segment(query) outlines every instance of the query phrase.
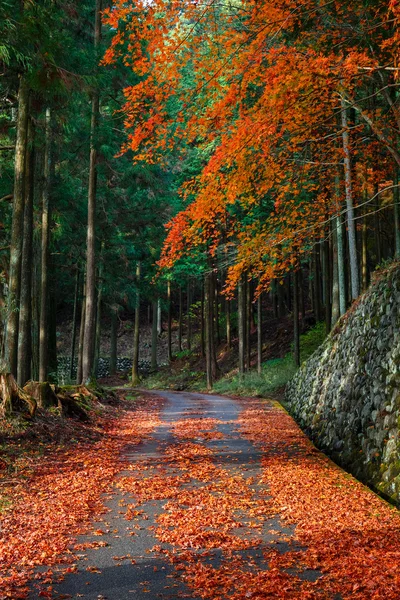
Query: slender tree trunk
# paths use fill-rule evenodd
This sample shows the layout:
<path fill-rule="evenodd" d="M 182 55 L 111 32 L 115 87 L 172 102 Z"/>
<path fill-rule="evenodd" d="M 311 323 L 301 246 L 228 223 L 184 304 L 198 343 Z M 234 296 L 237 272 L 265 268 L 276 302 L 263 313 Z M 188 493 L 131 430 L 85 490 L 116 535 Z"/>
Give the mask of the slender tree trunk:
<path fill-rule="evenodd" d="M 179 316 L 178 337 L 178 348 L 181 353 L 182 351 L 182 340 L 183 318 L 183 299 L 182 288 L 180 285 L 179 292 Z"/>
<path fill-rule="evenodd" d="M 162 325 L 162 315 L 161 300 L 159 297 L 157 304 L 157 332 L 159 336 L 161 335 L 163 330 Z"/>
<path fill-rule="evenodd" d="M 205 356 L 205 301 L 205 284 L 204 279 L 202 283 L 201 296 L 201 326 L 200 336 L 201 355 L 203 359 Z"/>
<path fill-rule="evenodd" d="M 339 292 L 339 284 L 338 261 L 338 255 L 337 238 L 336 225 L 334 222 L 332 232 L 333 246 L 333 250 L 332 257 L 333 261 L 332 284 L 332 302 L 331 325 L 332 329 L 338 320 L 340 315 Z"/>
<path fill-rule="evenodd" d="M 240 380 L 243 380 L 245 371 L 245 301 L 245 290 L 244 279 L 242 275 L 238 285 L 238 327 L 239 349 L 239 376 Z"/>
<path fill-rule="evenodd" d="M 215 271 L 212 271 L 210 279 L 210 302 L 209 306 L 210 314 L 210 322 L 211 344 L 211 365 L 213 382 L 217 379 L 218 372 L 217 355 L 216 351 L 215 334 L 215 316 L 214 312 L 215 302 L 215 289 L 216 275 Z"/>
<path fill-rule="evenodd" d="M 34 235 L 33 246 L 33 271 L 32 292 L 31 296 L 32 302 L 32 377 L 34 381 L 38 381 L 39 377 L 39 333 L 40 311 L 40 251 L 38 242 Z"/>
<path fill-rule="evenodd" d="M 46 136 L 44 162 L 44 175 L 42 205 L 42 230 L 41 253 L 41 278 L 40 311 L 39 346 L 39 381 L 43 382 L 47 381 L 48 377 L 49 319 L 49 248 L 50 226 L 50 200 L 51 156 L 51 116 L 50 109 L 46 108 Z"/>
<path fill-rule="evenodd" d="M 212 295 L 212 287 L 211 283 L 212 273 L 208 272 L 205 276 L 205 296 L 204 300 L 205 308 L 205 343 L 206 365 L 206 371 L 207 389 L 211 391 L 213 384 L 212 354 L 213 339 L 212 330 L 212 310 L 211 308 L 213 300 Z"/>
<path fill-rule="evenodd" d="M 317 322 L 320 322 L 322 319 L 321 294 L 321 287 L 320 283 L 321 281 L 320 260 L 318 246 L 315 246 L 313 253 L 313 263 L 314 271 L 313 275 L 314 289 L 314 297 L 315 317 Z"/>
<path fill-rule="evenodd" d="M 258 374 L 262 375 L 261 374 L 262 370 L 262 295 L 260 294 L 257 300 L 257 366 Z"/>
<path fill-rule="evenodd" d="M 48 328 L 49 334 L 48 369 L 49 373 L 53 374 L 53 382 L 57 380 L 58 369 L 57 350 L 57 309 L 56 290 L 53 288 L 49 288 L 49 324 Z"/>
<path fill-rule="evenodd" d="M 138 261 L 136 269 L 137 294 L 135 312 L 134 330 L 133 349 L 132 374 L 132 385 L 136 385 L 140 382 L 139 373 L 139 352 L 140 330 L 140 291 L 141 269 L 141 263 Z"/>
<path fill-rule="evenodd" d="M 225 303 L 226 317 L 226 329 L 227 349 L 231 349 L 232 344 L 231 337 L 231 301 L 227 298 Z"/>
<path fill-rule="evenodd" d="M 399 187 L 399 171 L 397 168 L 395 172 L 394 183 L 396 186 L 393 191 L 394 211 L 394 225 L 395 247 L 395 257 L 400 259 L 400 213 L 399 204 L 400 198 Z"/>
<path fill-rule="evenodd" d="M 251 368 L 251 329 L 252 313 L 251 290 L 250 281 L 247 281 L 246 284 L 246 366 L 248 372 Z"/>
<path fill-rule="evenodd" d="M 21 274 L 21 290 L 20 303 L 19 326 L 18 353 L 18 383 L 21 387 L 31 378 L 32 338 L 31 332 L 32 322 L 32 265 L 33 243 L 33 206 L 34 184 L 34 162 L 33 139 L 34 134 L 32 122 L 29 120 L 28 131 L 28 145 L 26 153 L 25 180 L 25 192 L 24 228 L 22 253 Z"/>
<path fill-rule="evenodd" d="M 293 274 L 293 313 L 294 335 L 294 361 L 296 366 L 299 367 L 300 365 L 300 339 L 299 316 L 299 294 L 298 277 L 298 273 L 296 269 Z"/>
<path fill-rule="evenodd" d="M 298 274 L 299 280 L 299 293 L 300 311 L 302 320 L 304 320 L 305 316 L 305 307 L 306 301 L 305 303 L 304 285 L 304 281 L 303 270 L 301 266 L 301 264 L 299 264 Z"/>
<path fill-rule="evenodd" d="M 77 320 L 78 304 L 79 290 L 80 272 L 77 266 L 76 271 L 75 291 L 74 298 L 73 318 L 72 333 L 71 353 L 70 362 L 70 378 L 72 382 L 74 372 L 75 353 L 76 341 Z"/>
<path fill-rule="evenodd" d="M 192 300 L 191 295 L 191 286 L 190 281 L 187 286 L 187 348 L 190 352 L 192 344 L 192 328 L 191 307 Z"/>
<path fill-rule="evenodd" d="M 83 358 L 82 377 L 83 382 L 89 381 L 93 370 L 93 365 L 95 350 L 96 305 L 96 198 L 97 176 L 97 151 L 95 143 L 95 137 L 97 129 L 99 110 L 99 92 L 96 88 L 92 94 L 90 149 L 88 203 L 87 249 L 86 274 L 86 301 Z M 95 9 L 95 21 L 94 44 L 95 52 L 98 49 L 101 37 L 101 0 L 96 0 Z"/>
<path fill-rule="evenodd" d="M 76 380 L 78 385 L 82 383 L 83 354 L 84 334 L 85 319 L 86 303 L 86 286 L 84 281 L 83 289 L 83 293 L 81 307 L 81 317 L 80 324 L 79 343 L 78 351 L 77 370 L 77 378 Z"/>
<path fill-rule="evenodd" d="M 216 342 L 218 346 L 221 344 L 220 326 L 219 321 L 220 316 L 219 297 L 218 280 L 217 276 L 214 277 L 215 297 L 215 320 Z"/>
<path fill-rule="evenodd" d="M 325 239 L 322 246 L 323 256 L 323 283 L 324 291 L 325 313 L 325 320 L 326 334 L 330 333 L 331 323 L 331 284 L 329 262 L 330 262 L 329 241 Z M 297 280 L 299 279 L 297 270 L 296 272 Z"/>
<path fill-rule="evenodd" d="M 363 216 L 362 231 L 362 236 L 361 240 L 362 244 L 361 254 L 362 278 L 362 291 L 365 292 L 368 286 L 368 276 L 367 253 L 367 216 L 365 215 Z"/>
<path fill-rule="evenodd" d="M 342 119 L 342 136 L 344 156 L 344 169 L 345 179 L 346 201 L 347 211 L 348 233 L 350 272 L 351 284 L 351 294 L 354 301 L 359 295 L 359 274 L 357 253 L 356 232 L 354 212 L 351 168 L 351 163 L 349 138 L 346 103 L 342 98 L 341 121 Z"/>
<path fill-rule="evenodd" d="M 157 321 L 157 316 L 158 302 L 154 300 L 153 305 L 152 316 L 152 331 L 151 354 L 151 370 L 156 372 L 157 368 L 157 344 L 158 340 Z M 180 306 L 180 326 L 182 322 L 182 303 Z M 182 291 L 180 288 L 180 299 L 182 302 Z"/>
<path fill-rule="evenodd" d="M 344 315 L 346 311 L 346 272 L 344 254 L 344 250 L 343 227 L 339 216 L 335 218 L 336 223 L 337 245 L 338 276 L 339 288 L 339 302 L 340 316 Z"/>
<path fill-rule="evenodd" d="M 115 303 L 111 308 L 111 324 L 110 347 L 110 375 L 115 376 L 117 372 L 117 352 L 118 330 L 118 307 Z"/>
<path fill-rule="evenodd" d="M 7 308 L 6 338 L 5 345 L 6 353 L 5 358 L 6 370 L 16 377 L 17 373 L 18 347 L 19 309 L 21 282 L 22 245 L 24 221 L 24 206 L 25 162 L 28 132 L 29 90 L 25 77 L 21 77 L 19 86 L 18 103 L 17 133 L 15 153 L 14 172 L 13 210 L 10 249 L 10 261 L 9 284 Z"/>
<path fill-rule="evenodd" d="M 103 287 L 102 283 L 103 275 L 103 261 L 101 260 L 99 268 L 98 285 L 97 297 L 96 318 L 95 345 L 95 353 L 93 371 L 93 377 L 96 378 L 98 377 L 99 362 L 100 357 L 101 335 L 101 315 L 102 295 Z"/>
<path fill-rule="evenodd" d="M 173 357 L 172 350 L 172 300 L 171 283 L 169 280 L 167 283 L 167 305 L 168 303 L 167 312 L 167 341 L 168 361 L 171 362 Z M 189 334 L 188 336 L 188 345 L 189 343 Z"/>

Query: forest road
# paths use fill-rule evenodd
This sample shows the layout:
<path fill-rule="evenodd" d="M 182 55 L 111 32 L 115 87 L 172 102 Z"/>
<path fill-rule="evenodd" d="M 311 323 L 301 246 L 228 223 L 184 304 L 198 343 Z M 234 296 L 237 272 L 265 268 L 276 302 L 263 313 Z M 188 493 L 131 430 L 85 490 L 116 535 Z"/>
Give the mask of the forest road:
<path fill-rule="evenodd" d="M 312 586 L 317 595 L 321 572 L 300 566 L 301 557 L 305 550 L 296 539 L 295 526 L 285 524 L 271 511 L 268 487 L 262 480 L 262 450 L 243 429 L 241 417 L 246 404 L 231 398 L 193 393 L 161 391 L 155 393 L 163 399 L 158 425 L 142 444 L 125 449 L 129 464 L 120 474 L 113 491 L 106 501 L 108 512 L 93 524 L 93 532 L 78 539 L 79 543 L 98 546 L 84 550 L 78 559 L 76 572 L 66 574 L 63 581 L 54 585 L 54 598 L 82 598 L 86 600 L 134 600 L 193 598 L 286 598 L 283 589 L 287 590 L 288 598 L 303 598 L 302 588 Z M 272 404 L 264 403 L 261 410 L 272 410 Z M 286 556 L 281 569 L 276 563 Z"/>

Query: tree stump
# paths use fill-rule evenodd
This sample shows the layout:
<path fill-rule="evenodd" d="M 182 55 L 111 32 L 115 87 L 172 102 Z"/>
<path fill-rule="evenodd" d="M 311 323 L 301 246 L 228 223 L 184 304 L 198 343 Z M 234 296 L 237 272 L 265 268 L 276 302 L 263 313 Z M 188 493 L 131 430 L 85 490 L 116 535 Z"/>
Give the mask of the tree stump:
<path fill-rule="evenodd" d="M 52 387 L 48 382 L 40 382 L 30 381 L 24 386 L 24 390 L 37 401 L 37 405 L 41 408 L 47 408 L 51 406 L 58 406 L 58 399 L 54 389 Z"/>
<path fill-rule="evenodd" d="M 11 414 L 15 405 L 21 402 L 27 405 L 28 411 L 30 416 L 33 417 L 36 411 L 37 403 L 35 399 L 26 391 L 19 387 L 13 375 L 9 373 L 0 373 L 0 413 L 4 416 Z"/>

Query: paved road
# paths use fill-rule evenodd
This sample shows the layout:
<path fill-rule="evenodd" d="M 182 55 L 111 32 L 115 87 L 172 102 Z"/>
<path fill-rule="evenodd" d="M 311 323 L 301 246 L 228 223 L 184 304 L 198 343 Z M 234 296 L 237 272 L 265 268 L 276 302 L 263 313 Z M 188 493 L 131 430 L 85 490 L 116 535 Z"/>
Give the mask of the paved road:
<path fill-rule="evenodd" d="M 253 597 L 253 593 L 247 594 L 239 577 L 235 583 L 235 569 L 240 570 L 245 562 L 249 575 L 269 570 L 267 554 L 271 549 L 280 553 L 304 552 L 296 543 L 293 528 L 283 525 L 278 518 L 262 513 L 268 501 L 268 489 L 259 482 L 261 472 L 260 451 L 238 429 L 238 420 L 241 410 L 240 403 L 224 397 L 188 393 L 156 392 L 167 400 L 161 414 L 161 424 L 142 445 L 126 449 L 130 467 L 120 474 L 119 482 L 105 503 L 109 511 L 93 527 L 93 532 L 78 541 L 83 545 L 76 571 L 66 575 L 64 581 L 54 586 L 54 598 L 83 598 L 87 600 L 145 600 L 154 599 L 169 600 L 182 597 L 200 599 L 199 589 L 205 589 L 217 576 L 227 586 L 241 598 Z M 317 581 L 320 576 L 319 572 L 290 568 L 287 572 L 300 580 Z M 231 597 L 222 591 L 220 598 Z"/>

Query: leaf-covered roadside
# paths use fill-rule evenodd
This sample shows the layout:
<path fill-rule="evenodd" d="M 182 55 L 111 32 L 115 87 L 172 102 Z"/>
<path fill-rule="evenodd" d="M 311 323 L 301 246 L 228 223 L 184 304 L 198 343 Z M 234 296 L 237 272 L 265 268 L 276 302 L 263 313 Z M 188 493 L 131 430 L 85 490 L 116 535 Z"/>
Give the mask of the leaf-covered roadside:
<path fill-rule="evenodd" d="M 108 490 L 116 474 L 122 469 L 121 452 L 127 444 L 138 444 L 157 424 L 157 412 L 161 400 L 147 397 L 145 401 L 139 399 L 134 405 L 122 401 L 117 407 L 100 405 L 92 407 L 90 423 L 86 424 L 73 421 L 57 420 L 57 428 L 52 421 L 52 433 L 46 430 L 45 419 L 37 430 L 37 434 L 8 441 L 0 466 L 0 496 L 6 499 L 0 517 L 0 600 L 11 598 L 16 600 L 27 596 L 32 578 L 49 580 L 49 587 L 41 595 L 51 594 L 51 572 L 35 574 L 36 568 L 42 565 L 50 566 L 61 563 L 69 564 L 73 562 L 72 544 L 75 536 L 86 531 L 92 517 L 104 511 L 102 494 Z M 9 475 L 10 459 L 15 463 L 14 473 Z"/>

